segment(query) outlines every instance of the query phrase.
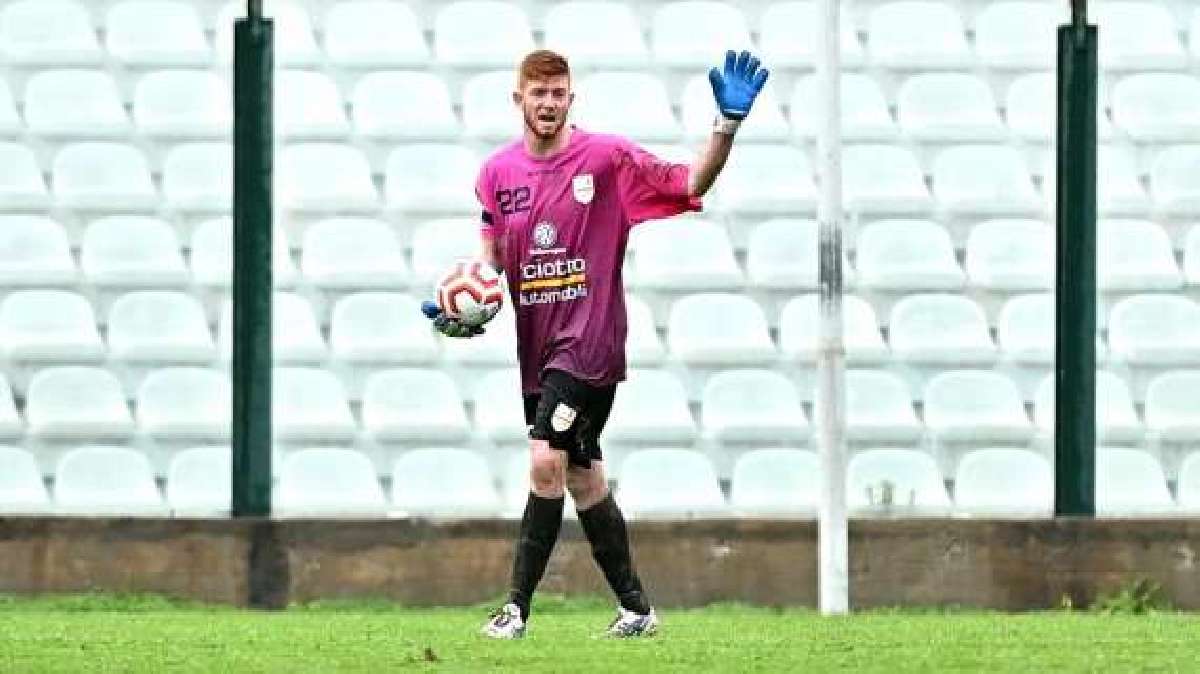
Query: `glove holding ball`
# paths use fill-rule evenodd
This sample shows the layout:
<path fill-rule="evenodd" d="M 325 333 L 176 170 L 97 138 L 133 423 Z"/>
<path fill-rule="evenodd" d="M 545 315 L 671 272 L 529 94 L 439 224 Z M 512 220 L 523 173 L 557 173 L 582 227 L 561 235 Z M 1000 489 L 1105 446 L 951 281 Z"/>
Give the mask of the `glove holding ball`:
<path fill-rule="evenodd" d="M 422 313 L 433 322 L 433 326 L 440 333 L 451 338 L 470 338 L 485 332 L 484 325 L 498 313 L 503 303 L 503 292 L 498 274 L 486 263 L 480 260 L 465 260 L 456 262 L 448 272 L 441 277 L 436 287 L 437 301 L 426 301 L 422 303 Z"/>

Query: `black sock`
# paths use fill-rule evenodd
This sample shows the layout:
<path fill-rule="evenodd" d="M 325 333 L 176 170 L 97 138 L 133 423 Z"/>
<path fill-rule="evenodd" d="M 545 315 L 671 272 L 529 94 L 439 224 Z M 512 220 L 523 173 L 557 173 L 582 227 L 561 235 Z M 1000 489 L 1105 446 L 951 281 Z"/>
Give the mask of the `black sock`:
<path fill-rule="evenodd" d="M 591 545 L 594 559 L 600 567 L 623 608 L 644 615 L 650 611 L 641 583 L 633 567 L 625 522 L 622 514 L 610 492 L 602 501 L 585 510 L 578 512 L 579 521 Z"/>
<path fill-rule="evenodd" d="M 528 619 L 532 595 L 542 577 L 561 528 L 564 497 L 542 498 L 530 492 L 524 512 L 515 551 L 509 600 L 520 608 L 522 619 Z"/>

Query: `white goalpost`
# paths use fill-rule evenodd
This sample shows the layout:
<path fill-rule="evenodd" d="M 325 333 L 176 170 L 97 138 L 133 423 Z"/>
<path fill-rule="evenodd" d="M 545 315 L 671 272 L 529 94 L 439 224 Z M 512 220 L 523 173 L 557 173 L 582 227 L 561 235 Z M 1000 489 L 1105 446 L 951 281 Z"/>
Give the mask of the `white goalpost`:
<path fill-rule="evenodd" d="M 820 337 L 817 368 L 817 386 L 814 411 L 822 472 L 818 521 L 819 543 L 818 583 L 819 609 L 823 615 L 846 614 L 849 608 L 848 557 L 848 532 L 845 490 L 846 457 L 844 431 L 845 425 L 845 358 L 842 316 L 843 274 L 842 265 L 842 206 L 840 86 L 840 0 L 819 0 L 818 20 L 817 81 L 821 99 L 821 124 L 817 141 L 817 165 L 820 184 L 818 215 Z"/>

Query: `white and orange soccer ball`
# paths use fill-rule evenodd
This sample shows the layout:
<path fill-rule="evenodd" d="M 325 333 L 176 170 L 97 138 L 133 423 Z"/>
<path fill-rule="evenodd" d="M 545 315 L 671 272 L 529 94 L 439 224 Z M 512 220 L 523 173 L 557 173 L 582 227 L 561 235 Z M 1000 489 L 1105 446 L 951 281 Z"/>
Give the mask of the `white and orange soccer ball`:
<path fill-rule="evenodd" d="M 498 274 L 489 264 L 481 260 L 458 260 L 439 280 L 436 287 L 436 297 L 439 308 L 449 317 L 471 326 L 481 326 L 491 320 L 499 311 L 503 303 L 503 291 Z"/>

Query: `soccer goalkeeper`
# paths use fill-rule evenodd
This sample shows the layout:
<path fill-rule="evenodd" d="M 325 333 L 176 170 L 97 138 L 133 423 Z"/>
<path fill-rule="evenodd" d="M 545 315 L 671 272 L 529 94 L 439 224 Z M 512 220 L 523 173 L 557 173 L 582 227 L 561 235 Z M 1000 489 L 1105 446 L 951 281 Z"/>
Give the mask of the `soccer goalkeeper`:
<path fill-rule="evenodd" d="M 746 116 L 769 74 L 749 52 L 727 53 L 723 67 L 709 71 L 717 112 L 709 142 L 691 166 L 663 161 L 624 138 L 585 131 L 567 123 L 574 97 L 567 60 L 553 51 L 539 50 L 522 59 L 513 100 L 525 120 L 523 137 L 498 150 L 483 164 L 475 189 L 481 204 L 483 257 L 506 274 L 516 317 L 518 350 L 526 421 L 530 428 L 531 488 L 520 525 L 508 602 L 494 612 L 481 632 L 493 638 L 518 638 L 524 636 L 533 593 L 543 574 L 561 526 L 565 489 L 570 491 L 593 555 L 619 602 L 618 614 L 606 631 L 612 637 L 653 635 L 659 624 L 633 565 L 624 517 L 608 489 L 598 440 L 612 407 L 617 383 L 625 379 L 627 320 L 621 274 L 629 230 L 636 223 L 701 209 L 701 200 L 723 168 L 739 125 Z M 439 331 L 450 337 L 472 337 L 483 330 L 448 318 L 427 302 L 425 309 Z M 629 100 L 629 114 L 638 114 L 639 101 Z"/>

